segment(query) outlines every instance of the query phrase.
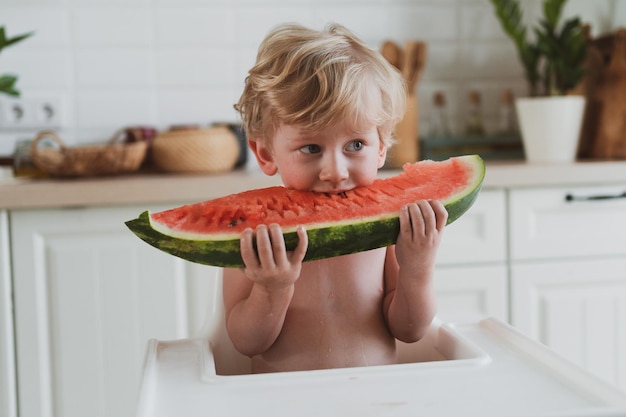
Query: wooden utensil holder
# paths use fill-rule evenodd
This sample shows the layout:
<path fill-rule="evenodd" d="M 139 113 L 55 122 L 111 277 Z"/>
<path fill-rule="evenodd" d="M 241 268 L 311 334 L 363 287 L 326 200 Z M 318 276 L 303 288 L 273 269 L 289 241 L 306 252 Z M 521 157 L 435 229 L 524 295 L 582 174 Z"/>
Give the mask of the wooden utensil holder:
<path fill-rule="evenodd" d="M 418 134 L 418 101 L 415 94 L 408 94 L 406 104 L 406 111 L 404 117 L 397 125 L 395 134 L 396 142 L 388 151 L 387 162 L 387 166 L 391 168 L 400 168 L 406 163 L 412 163 L 418 161 L 419 157 Z"/>
<path fill-rule="evenodd" d="M 407 91 L 406 110 L 402 120 L 395 126 L 395 135 L 396 143 L 388 151 L 385 167 L 390 168 L 400 168 L 406 163 L 413 163 L 419 160 L 418 99 L 416 95 L 416 87 L 425 66 L 427 47 L 424 42 L 416 40 L 410 40 L 405 43 L 404 48 L 400 48 L 394 41 L 384 41 L 381 52 L 383 57 L 401 73 L 406 83 Z"/>

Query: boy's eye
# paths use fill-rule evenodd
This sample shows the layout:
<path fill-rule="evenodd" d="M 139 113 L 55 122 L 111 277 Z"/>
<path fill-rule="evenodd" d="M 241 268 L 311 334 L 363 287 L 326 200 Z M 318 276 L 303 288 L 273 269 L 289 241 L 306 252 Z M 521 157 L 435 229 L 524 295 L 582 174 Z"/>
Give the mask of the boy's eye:
<path fill-rule="evenodd" d="M 346 149 L 349 151 L 359 151 L 364 148 L 364 143 L 360 140 L 354 140 L 347 145 Z"/>
<path fill-rule="evenodd" d="M 312 154 L 319 153 L 321 150 L 319 145 L 311 144 L 307 145 L 306 145 L 300 148 L 300 151 L 306 154 Z"/>

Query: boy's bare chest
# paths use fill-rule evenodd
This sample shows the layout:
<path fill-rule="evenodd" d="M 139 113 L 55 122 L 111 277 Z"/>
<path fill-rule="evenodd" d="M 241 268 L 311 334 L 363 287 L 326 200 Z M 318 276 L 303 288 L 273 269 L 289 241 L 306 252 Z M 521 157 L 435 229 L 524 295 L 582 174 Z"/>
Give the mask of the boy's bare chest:
<path fill-rule="evenodd" d="M 395 341 L 387 329 L 383 315 L 384 280 L 383 276 L 385 253 L 384 249 L 349 256 L 345 260 L 340 257 L 320 262 L 304 263 L 302 276 L 296 283 L 296 289 L 285 319 L 281 334 L 270 350 L 254 361 L 257 370 L 316 369 L 391 363 L 395 362 Z"/>
<path fill-rule="evenodd" d="M 292 308 L 303 308 L 307 310 L 323 309 L 329 309 L 338 313 L 349 311 L 357 313 L 363 309 L 380 308 L 379 303 L 384 295 L 384 271 L 385 249 L 379 249 L 366 252 L 311 262 L 304 263 L 301 276 L 296 284 L 296 289 L 292 303 Z"/>

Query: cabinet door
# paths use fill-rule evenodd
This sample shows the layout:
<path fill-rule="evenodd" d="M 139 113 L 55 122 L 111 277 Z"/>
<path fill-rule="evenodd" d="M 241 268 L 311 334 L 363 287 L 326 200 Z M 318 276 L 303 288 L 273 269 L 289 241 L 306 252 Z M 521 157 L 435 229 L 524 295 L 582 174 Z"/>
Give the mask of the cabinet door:
<path fill-rule="evenodd" d="M 127 229 L 123 222 L 137 216 L 143 207 L 22 211 L 11 213 L 13 253 L 18 384 L 20 417 L 36 417 L 133 416 L 146 344 L 150 338 L 169 339 L 186 337 L 200 326 L 199 313 L 187 304 L 188 293 L 194 291 L 186 278 L 189 268 L 188 263 L 164 253 L 142 242 Z"/>
<path fill-rule="evenodd" d="M 620 197 L 626 190 L 626 185 L 620 186 L 558 188 L 515 190 L 510 192 L 511 258 L 517 260 L 545 259 L 559 257 L 597 256 L 606 255 L 626 255 L 626 198 Z"/>
<path fill-rule="evenodd" d="M 483 190 L 474 204 L 464 215 L 453 223 L 446 227 L 437 257 L 437 265 L 495 262 L 503 262 L 506 258 L 506 196 L 504 190 Z"/>
<path fill-rule="evenodd" d="M 435 289 L 437 296 L 437 314 L 439 318 L 452 321 L 469 320 L 490 316 L 508 322 L 508 288 L 507 269 L 504 264 L 496 265 L 475 266 L 471 265 L 461 266 L 444 266 L 436 268 L 435 277 Z"/>
<path fill-rule="evenodd" d="M 15 359 L 14 350 L 13 307 L 10 252 L 8 212 L 0 209 L 0 415 L 8 417 L 17 417 L 16 398 Z"/>
<path fill-rule="evenodd" d="M 551 347 L 558 353 L 604 379 L 626 390 L 626 300 L 626 258 L 610 258 L 599 260 L 575 260 L 556 262 L 513 264 L 511 272 L 512 324 L 528 335 Z"/>

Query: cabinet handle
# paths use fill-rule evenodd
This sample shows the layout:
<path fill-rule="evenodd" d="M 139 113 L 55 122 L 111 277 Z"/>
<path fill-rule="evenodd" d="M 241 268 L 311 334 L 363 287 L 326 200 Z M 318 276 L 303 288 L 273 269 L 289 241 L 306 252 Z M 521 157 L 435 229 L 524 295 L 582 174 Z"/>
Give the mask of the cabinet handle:
<path fill-rule="evenodd" d="M 572 194 L 568 194 L 564 197 L 567 202 L 583 201 L 606 200 L 626 198 L 626 192 L 625 190 L 622 194 L 604 195 L 597 195 L 581 196 L 577 196 Z"/>

